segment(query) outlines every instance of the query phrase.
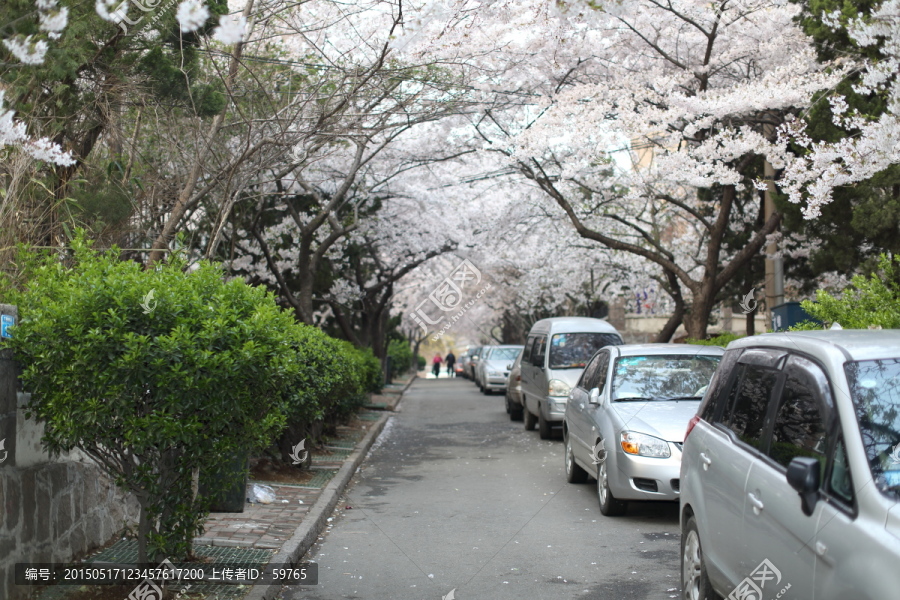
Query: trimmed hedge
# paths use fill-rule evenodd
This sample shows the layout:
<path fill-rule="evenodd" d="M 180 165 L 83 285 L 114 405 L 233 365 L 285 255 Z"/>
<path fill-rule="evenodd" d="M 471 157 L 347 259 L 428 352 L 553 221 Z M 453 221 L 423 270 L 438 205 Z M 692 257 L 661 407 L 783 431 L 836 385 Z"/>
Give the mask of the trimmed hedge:
<path fill-rule="evenodd" d="M 141 505 L 140 562 L 189 556 L 192 538 L 200 532 L 213 495 L 235 482 L 224 458 L 283 443 L 288 432 L 306 431 L 317 422 L 332 427 L 352 414 L 380 384 L 380 364 L 373 354 L 298 322 L 262 287 L 251 287 L 238 278 L 225 282 L 220 266 L 206 262 L 190 265 L 177 253 L 151 269 L 120 259 L 118 250 L 97 253 L 80 235 L 72 242 L 72 253 L 23 257 L 23 264 L 30 265 L 24 289 L 6 300 L 18 305 L 20 321 L 0 347 L 10 347 L 23 366 L 22 381 L 33 397 L 28 412 L 46 425 L 43 444 L 52 453 L 79 448 L 103 466 L 119 486 L 136 494 Z M 194 494 L 195 485 L 208 492 L 206 497 Z"/>

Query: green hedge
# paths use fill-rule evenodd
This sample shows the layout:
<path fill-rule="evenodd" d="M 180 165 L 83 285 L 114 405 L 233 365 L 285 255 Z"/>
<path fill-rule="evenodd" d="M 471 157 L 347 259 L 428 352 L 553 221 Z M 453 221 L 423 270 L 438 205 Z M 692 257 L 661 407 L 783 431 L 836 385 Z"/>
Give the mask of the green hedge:
<path fill-rule="evenodd" d="M 391 359 L 391 374 L 393 378 L 409 372 L 413 364 L 413 356 L 410 347 L 409 341 L 405 339 L 394 339 L 389 342 L 387 354 Z"/>
<path fill-rule="evenodd" d="M 30 268 L 24 289 L 3 300 L 19 306 L 20 321 L 2 345 L 11 348 L 23 366 L 22 381 L 33 396 L 27 412 L 45 424 L 44 445 L 52 453 L 79 448 L 103 466 L 120 486 L 136 494 L 141 505 L 140 562 L 186 557 L 209 509 L 210 497 L 235 482 L 223 458 L 284 441 L 285 433 L 317 422 L 334 424 L 352 414 L 380 384 L 380 363 L 372 354 L 295 321 L 264 288 L 247 286 L 242 280 L 225 281 L 219 266 L 208 263 L 189 265 L 178 254 L 148 270 L 136 262 L 119 260 L 119 251 L 97 252 L 80 236 L 72 243 L 72 254 L 24 258 Z M 209 496 L 193 497 L 196 477 Z"/>
<path fill-rule="evenodd" d="M 877 271 L 867 277 L 862 275 L 855 276 L 847 287 L 838 298 L 822 290 L 817 291 L 816 301 L 805 301 L 801 303 L 804 310 L 811 316 L 826 324 L 839 323 L 843 329 L 866 329 L 870 327 L 888 329 L 900 329 L 900 255 L 892 260 L 886 255 L 881 255 Z M 822 329 L 822 325 L 808 320 L 791 328 L 791 330 L 805 330 Z"/>
<path fill-rule="evenodd" d="M 706 340 L 689 339 L 685 340 L 685 343 L 690 344 L 694 344 L 710 346 L 717 346 L 726 347 L 730 342 L 745 336 L 738 335 L 728 332 L 726 332 Z"/>

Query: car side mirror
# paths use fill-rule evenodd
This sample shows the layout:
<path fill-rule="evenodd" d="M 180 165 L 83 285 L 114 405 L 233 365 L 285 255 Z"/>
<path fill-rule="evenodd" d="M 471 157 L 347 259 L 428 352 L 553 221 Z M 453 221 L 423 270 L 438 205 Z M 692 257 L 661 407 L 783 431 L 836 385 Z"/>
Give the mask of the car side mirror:
<path fill-rule="evenodd" d="M 814 510 L 818 497 L 818 492 L 820 485 L 820 464 L 818 460 L 808 457 L 794 457 L 788 465 L 786 477 L 790 486 L 797 491 L 801 499 L 801 507 L 805 515 L 810 516 Z"/>
<path fill-rule="evenodd" d="M 589 403 L 593 405 L 599 405 L 600 401 L 600 392 L 599 388 L 595 387 L 589 391 Z"/>
<path fill-rule="evenodd" d="M 509 363 L 506 367 L 507 370 L 511 370 L 513 367 L 513 363 Z"/>

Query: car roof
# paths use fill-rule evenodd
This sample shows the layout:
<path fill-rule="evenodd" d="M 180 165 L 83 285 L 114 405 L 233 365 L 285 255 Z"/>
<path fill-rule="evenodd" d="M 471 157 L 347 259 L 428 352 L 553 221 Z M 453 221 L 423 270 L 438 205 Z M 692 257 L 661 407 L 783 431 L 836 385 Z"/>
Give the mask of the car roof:
<path fill-rule="evenodd" d="M 531 328 L 530 333 L 536 332 L 540 332 L 544 333 L 552 331 L 554 333 L 577 333 L 581 332 L 586 333 L 592 332 L 607 333 L 619 333 L 613 326 L 606 321 L 599 319 L 584 317 L 555 317 L 537 321 Z"/>
<path fill-rule="evenodd" d="M 647 344 L 629 344 L 613 346 L 620 356 L 663 355 L 671 355 L 675 354 L 682 355 L 701 355 L 720 356 L 724 354 L 725 349 L 719 346 L 713 346 L 694 344 L 677 344 L 655 343 L 649 343 Z"/>
<path fill-rule="evenodd" d="M 900 330 L 876 330 L 847 329 L 843 330 L 821 330 L 772 333 L 738 339 L 728 345 L 728 349 L 755 346 L 765 346 L 804 351 L 809 354 L 823 358 L 833 358 L 836 353 L 842 354 L 845 360 L 854 361 L 893 358 L 900 358 Z"/>

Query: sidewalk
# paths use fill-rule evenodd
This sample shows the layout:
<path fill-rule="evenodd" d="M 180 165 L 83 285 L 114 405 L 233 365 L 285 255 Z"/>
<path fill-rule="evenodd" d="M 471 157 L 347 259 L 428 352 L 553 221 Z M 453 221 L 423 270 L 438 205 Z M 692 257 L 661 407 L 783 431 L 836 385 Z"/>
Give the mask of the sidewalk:
<path fill-rule="evenodd" d="M 304 487 L 268 484 L 276 490 L 277 502 L 270 505 L 245 505 L 245 513 L 220 513 L 211 515 L 207 521 L 207 532 L 195 542 L 203 540 L 214 546 L 237 546 L 276 550 L 267 563 L 282 565 L 296 565 L 325 529 L 341 495 L 365 458 L 369 449 L 382 430 L 392 412 L 396 410 L 403 394 L 417 377 L 411 375 L 408 380 L 385 386 L 381 395 L 374 395 L 367 410 L 361 411 L 360 418 L 367 423 L 363 431 L 354 431 L 348 427 L 339 428 L 339 437 L 343 443 L 337 443 L 329 448 L 334 454 L 317 459 L 313 452 L 313 468 L 323 473 Z M 272 600 L 281 590 L 281 584 L 261 584 L 251 587 L 243 600 Z M 318 488 L 310 487 L 315 482 Z"/>
<path fill-rule="evenodd" d="M 276 494 L 276 502 L 267 505 L 245 503 L 243 513 L 212 513 L 207 517 L 204 534 L 194 539 L 194 551 L 196 555 L 209 558 L 213 563 L 223 560 L 245 564 L 293 566 L 298 563 L 325 529 L 341 495 L 365 458 L 370 448 L 416 376 L 412 374 L 409 379 L 385 387 L 381 395 L 373 395 L 371 403 L 358 414 L 356 425 L 338 427 L 337 435 L 328 439 L 326 446 L 328 453 L 318 455 L 311 449 L 314 478 L 302 485 L 250 480 L 272 487 Z M 209 600 L 272 600 L 281 590 L 282 584 L 261 584 L 250 586 L 200 584 L 190 587 L 191 600 L 201 595 Z M 86 560 L 130 563 L 136 562 L 137 542 L 124 538 Z M 64 600 L 78 588 L 51 585 L 40 594 L 41 600 Z"/>

